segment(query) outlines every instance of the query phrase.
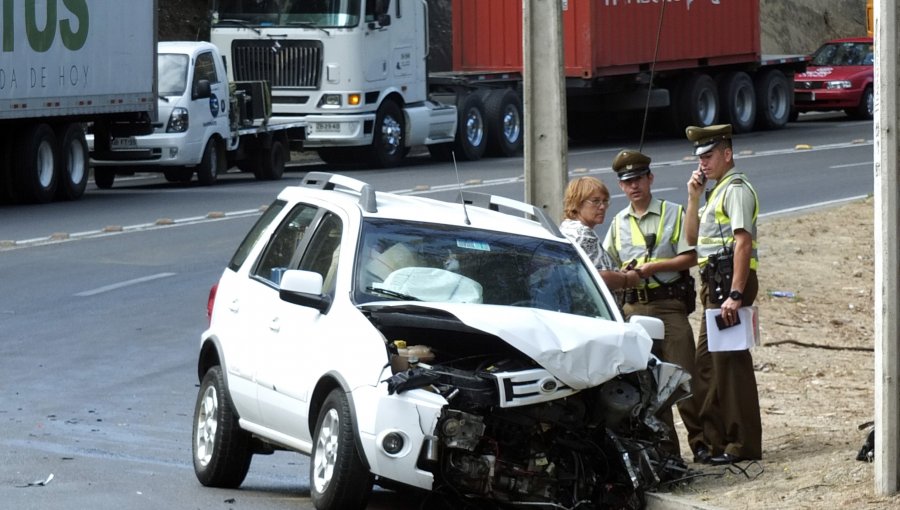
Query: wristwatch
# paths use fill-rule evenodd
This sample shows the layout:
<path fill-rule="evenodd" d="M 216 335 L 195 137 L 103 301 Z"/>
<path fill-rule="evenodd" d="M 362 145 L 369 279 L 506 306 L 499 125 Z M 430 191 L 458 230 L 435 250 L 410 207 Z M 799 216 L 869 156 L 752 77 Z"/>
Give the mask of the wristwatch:
<path fill-rule="evenodd" d="M 737 290 L 731 290 L 730 295 L 729 293 L 729 298 L 736 301 L 738 300 L 742 300 L 743 298 L 743 293 Z"/>

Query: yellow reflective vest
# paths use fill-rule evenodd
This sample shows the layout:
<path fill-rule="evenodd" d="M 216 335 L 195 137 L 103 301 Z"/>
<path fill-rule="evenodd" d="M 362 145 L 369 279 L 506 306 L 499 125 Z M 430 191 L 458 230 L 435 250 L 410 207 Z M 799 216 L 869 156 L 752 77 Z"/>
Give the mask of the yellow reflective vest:
<path fill-rule="evenodd" d="M 677 255 L 678 242 L 681 236 L 683 221 L 683 206 L 654 198 L 648 210 L 655 210 L 655 204 L 659 203 L 659 220 L 655 234 L 655 241 L 652 251 L 648 253 L 647 237 L 639 227 L 638 220 L 630 213 L 631 207 L 622 210 L 615 216 L 611 230 L 613 245 L 619 257 L 623 269 L 633 260 L 637 261 L 637 267 L 649 262 L 657 262 L 671 259 Z M 678 280 L 681 275 L 677 272 L 668 271 L 656 273 L 654 279 L 645 280 L 643 287 L 652 288 L 660 287 L 661 283 L 668 283 Z"/>
<path fill-rule="evenodd" d="M 708 263 L 709 256 L 716 253 L 726 246 L 732 246 L 734 242 L 734 233 L 732 229 L 730 217 L 725 209 L 726 195 L 730 185 L 739 183 L 747 187 L 751 192 L 754 198 L 754 206 L 752 220 L 752 225 L 748 231 L 751 235 L 752 245 L 750 268 L 755 271 L 758 267 L 758 250 L 756 226 L 759 209 L 759 202 L 757 193 L 744 174 L 735 172 L 726 175 L 709 193 L 706 203 L 699 211 L 700 220 L 697 244 L 698 265 L 702 268 Z"/>

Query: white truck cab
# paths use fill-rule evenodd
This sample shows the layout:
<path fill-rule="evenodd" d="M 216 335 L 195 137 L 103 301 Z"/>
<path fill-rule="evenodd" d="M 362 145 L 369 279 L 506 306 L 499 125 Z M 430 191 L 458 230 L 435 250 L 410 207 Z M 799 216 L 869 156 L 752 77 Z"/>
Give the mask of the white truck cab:
<path fill-rule="evenodd" d="M 113 138 L 110 143 L 110 150 L 105 152 L 95 151 L 92 137 L 88 139 L 97 186 L 103 188 L 111 187 L 117 171 L 121 168 L 164 171 L 167 179 L 174 182 L 189 182 L 195 172 L 201 185 L 211 185 L 234 161 L 243 169 L 242 161 L 251 160 L 246 167 L 259 178 L 270 179 L 280 178 L 284 163 L 288 159 L 287 140 L 281 131 L 302 126 L 303 122 L 269 123 L 267 87 L 261 82 L 253 84 L 235 84 L 228 81 L 224 61 L 217 47 L 207 42 L 159 42 L 158 47 L 158 102 L 159 122 L 151 135 Z M 236 107 L 246 111 L 232 111 Z"/>
<path fill-rule="evenodd" d="M 346 159 L 361 159 L 361 154 L 349 148 L 358 147 L 366 151 L 363 157 L 382 167 L 398 165 L 410 146 L 452 142 L 456 131 L 457 115 L 455 106 L 429 101 L 426 70 L 427 44 L 427 3 L 422 0 L 347 0 L 343 1 L 235 0 L 212 0 L 211 40 L 226 57 L 231 80 L 260 80 L 269 82 L 272 90 L 273 115 L 304 116 L 307 123 L 303 147 L 317 149 L 325 161 L 339 162 Z"/>

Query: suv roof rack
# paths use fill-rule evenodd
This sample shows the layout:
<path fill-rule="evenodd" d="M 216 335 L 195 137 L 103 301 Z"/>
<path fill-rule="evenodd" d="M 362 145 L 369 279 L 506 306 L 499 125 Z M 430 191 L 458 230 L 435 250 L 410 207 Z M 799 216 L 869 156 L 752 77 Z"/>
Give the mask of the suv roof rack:
<path fill-rule="evenodd" d="M 551 221 L 544 211 L 534 205 L 500 196 L 468 191 L 460 191 L 463 202 L 467 205 L 471 205 L 509 214 L 507 211 L 502 211 L 500 207 L 514 210 L 529 215 L 553 235 L 560 238 L 565 238 L 556 224 Z"/>
<path fill-rule="evenodd" d="M 302 186 L 325 190 L 334 190 L 339 187 L 345 190 L 353 191 L 359 194 L 359 205 L 366 212 L 373 213 L 377 212 L 377 207 L 375 191 L 369 184 L 354 178 L 326 172 L 309 172 L 301 181 Z"/>

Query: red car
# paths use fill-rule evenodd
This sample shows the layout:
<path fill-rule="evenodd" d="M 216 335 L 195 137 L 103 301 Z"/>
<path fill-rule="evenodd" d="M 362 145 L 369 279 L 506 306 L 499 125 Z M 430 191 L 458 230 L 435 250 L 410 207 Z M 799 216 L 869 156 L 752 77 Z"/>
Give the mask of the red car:
<path fill-rule="evenodd" d="M 812 55 L 806 72 L 795 76 L 795 93 L 792 120 L 796 120 L 796 114 L 813 111 L 843 110 L 851 117 L 861 119 L 872 119 L 874 107 L 874 46 L 872 37 L 860 37 L 833 40 L 824 44 Z"/>

